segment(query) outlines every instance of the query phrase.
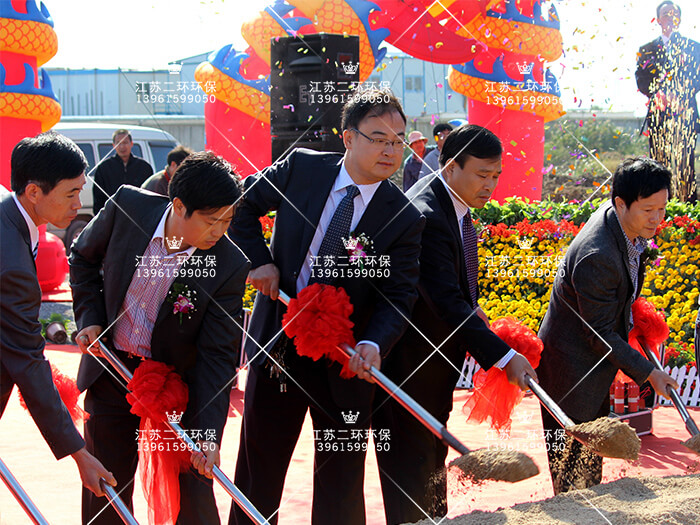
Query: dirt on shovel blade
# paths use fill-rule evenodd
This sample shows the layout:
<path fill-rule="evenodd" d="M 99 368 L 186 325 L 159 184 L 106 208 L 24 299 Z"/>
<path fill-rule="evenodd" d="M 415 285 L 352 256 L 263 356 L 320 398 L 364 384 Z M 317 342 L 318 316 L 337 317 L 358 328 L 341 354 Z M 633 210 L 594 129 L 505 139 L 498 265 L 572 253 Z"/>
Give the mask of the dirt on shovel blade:
<path fill-rule="evenodd" d="M 682 445 L 699 454 L 700 454 L 700 435 L 696 435 L 684 442 L 682 442 Z"/>
<path fill-rule="evenodd" d="M 631 460 L 637 460 L 641 445 L 641 441 L 632 428 L 627 423 L 608 417 L 602 417 L 595 420 L 579 424 L 567 429 L 570 434 L 583 442 L 592 450 L 599 455 L 604 457 Z"/>
<path fill-rule="evenodd" d="M 520 452 L 495 449 L 479 449 L 464 455 L 450 462 L 449 467 L 456 467 L 468 479 L 474 482 L 489 480 L 516 482 L 538 475 L 539 469 L 530 457 Z"/>

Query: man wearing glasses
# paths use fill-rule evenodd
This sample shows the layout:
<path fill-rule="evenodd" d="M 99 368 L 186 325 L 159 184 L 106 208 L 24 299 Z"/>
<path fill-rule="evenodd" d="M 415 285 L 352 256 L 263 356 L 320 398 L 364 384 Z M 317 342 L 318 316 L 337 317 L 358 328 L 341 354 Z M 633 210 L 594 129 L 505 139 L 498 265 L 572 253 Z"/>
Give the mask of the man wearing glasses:
<path fill-rule="evenodd" d="M 249 280 L 258 290 L 250 325 L 246 350 L 250 365 L 235 483 L 270 521 L 276 524 L 286 472 L 308 410 L 314 425 L 315 449 L 312 524 L 365 524 L 363 475 L 374 385 L 370 381 L 369 366 L 379 367 L 387 353 L 404 331 L 417 295 L 421 235 L 425 219 L 396 186 L 386 180 L 401 166 L 406 119 L 398 99 L 389 91 L 377 89 L 360 92 L 344 106 L 342 121 L 345 155 L 297 149 L 283 160 L 245 180 L 246 191 L 228 234 L 253 262 Z M 283 334 L 281 319 L 286 307 L 276 300 L 280 289 L 292 297 L 312 283 L 331 284 L 345 289 L 353 305 L 354 336 L 358 355 L 348 364 L 357 377 L 341 379 L 340 366 L 325 359 L 315 361 L 298 355 L 294 344 Z M 258 219 L 272 209 L 277 211 L 270 247 L 266 246 Z M 352 265 L 343 240 L 360 239 L 365 253 L 361 265 Z M 246 516 L 233 505 L 230 524 L 251 523 Z M 349 275 L 347 269 L 363 270 Z"/>

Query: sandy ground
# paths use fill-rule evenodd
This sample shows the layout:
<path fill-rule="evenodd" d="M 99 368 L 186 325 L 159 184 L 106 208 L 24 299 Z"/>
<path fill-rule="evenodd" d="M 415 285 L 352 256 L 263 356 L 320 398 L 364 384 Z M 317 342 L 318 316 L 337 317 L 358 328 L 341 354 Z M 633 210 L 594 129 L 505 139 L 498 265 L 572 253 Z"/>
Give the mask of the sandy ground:
<path fill-rule="evenodd" d="M 700 523 L 700 474 L 686 476 L 626 478 L 587 489 L 561 495 L 542 501 L 520 504 L 510 508 L 490 513 L 478 511 L 441 522 L 454 525 L 499 525 L 505 523 L 515 525 L 557 525 L 561 524 L 592 525 L 606 524 L 615 525 L 690 525 Z M 434 525 L 433 520 L 421 520 L 420 525 Z"/>
<path fill-rule="evenodd" d="M 541 427 L 538 402 L 529 395 L 516 410 L 510 440 L 502 440 L 484 425 L 476 426 L 465 423 L 459 411 L 466 398 L 464 390 L 455 393 L 455 410 L 449 424 L 450 430 L 472 449 L 488 446 L 505 446 L 528 453 L 539 467 L 541 474 L 516 484 L 488 482 L 476 487 L 463 486 L 451 477 L 449 498 L 450 518 L 477 510 L 491 511 L 521 503 L 546 499 L 552 496 L 551 483 L 547 469 Z M 74 462 L 69 458 L 56 462 L 29 415 L 20 406 L 15 392 L 0 422 L 0 456 L 19 480 L 51 525 L 73 525 L 80 522 L 80 481 Z M 633 464 L 620 460 L 605 460 L 604 481 L 612 481 L 622 477 L 665 476 L 697 472 L 700 458 L 679 445 L 688 436 L 676 411 L 668 406 L 656 410 L 654 417 L 655 435 L 642 437 L 642 449 L 639 461 Z M 313 434 L 308 417 L 290 466 L 280 511 L 280 525 L 296 525 L 309 523 L 312 492 Z M 222 454 L 222 470 L 233 479 L 239 438 L 243 397 L 239 389 L 232 396 L 230 416 L 223 439 Z M 365 496 L 368 525 L 384 525 L 383 507 L 374 453 L 368 453 L 365 482 Z M 31 523 L 5 486 L 0 483 L 0 525 L 22 525 Z M 69 347 L 62 347 L 62 351 L 47 350 L 47 356 L 62 372 L 75 376 L 79 354 L 66 351 Z M 143 524 L 147 523 L 145 504 L 140 486 L 136 486 L 134 501 L 136 518 Z M 216 496 L 223 524 L 228 520 L 230 499 L 217 485 Z M 580 505 L 562 511 L 567 523 L 577 523 L 581 512 Z M 697 499 L 698 489 L 678 488 L 679 496 L 690 491 Z M 700 421 L 700 409 L 689 409 L 696 421 Z M 503 514 L 496 523 L 510 523 Z M 650 520 L 625 523 L 655 523 Z M 447 461 L 456 457 L 458 453 L 452 452 Z M 538 523 L 555 523 L 547 519 Z M 601 518 L 597 523 L 607 523 Z M 696 520 L 685 523 L 700 523 Z"/>

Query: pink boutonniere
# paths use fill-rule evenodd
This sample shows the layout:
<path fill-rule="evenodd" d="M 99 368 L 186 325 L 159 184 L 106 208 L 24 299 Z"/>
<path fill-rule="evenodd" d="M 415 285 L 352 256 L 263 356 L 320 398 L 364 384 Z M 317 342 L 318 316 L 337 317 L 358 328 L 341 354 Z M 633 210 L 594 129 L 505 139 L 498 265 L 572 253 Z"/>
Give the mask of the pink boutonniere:
<path fill-rule="evenodd" d="M 653 266 L 658 267 L 661 261 L 664 257 L 660 255 L 660 250 L 658 245 L 652 239 L 644 251 L 645 259 L 645 264 L 649 267 Z"/>
<path fill-rule="evenodd" d="M 348 254 L 350 264 L 357 264 L 362 268 L 365 259 L 369 256 L 369 252 L 373 247 L 373 241 L 368 236 L 363 233 L 355 236 L 352 232 L 347 239 L 343 238 L 343 242 Z"/>
<path fill-rule="evenodd" d="M 173 305 L 173 315 L 179 315 L 179 321 L 181 326 L 183 319 L 183 315 L 187 315 L 190 319 L 192 314 L 196 309 L 194 303 L 196 292 L 189 289 L 189 288 L 186 284 L 178 283 L 174 283 L 170 291 L 169 290 L 167 301 Z"/>

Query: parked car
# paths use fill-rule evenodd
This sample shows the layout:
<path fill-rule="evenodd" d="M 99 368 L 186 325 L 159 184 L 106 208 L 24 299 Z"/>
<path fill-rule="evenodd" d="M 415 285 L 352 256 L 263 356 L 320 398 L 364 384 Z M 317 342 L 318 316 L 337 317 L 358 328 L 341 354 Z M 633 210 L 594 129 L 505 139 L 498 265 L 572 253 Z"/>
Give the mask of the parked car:
<path fill-rule="evenodd" d="M 82 207 L 77 216 L 65 230 L 58 229 L 49 224 L 47 230 L 60 237 L 63 241 L 68 254 L 72 242 L 93 217 L 92 178 L 96 164 L 104 158 L 115 155 L 112 144 L 112 135 L 115 130 L 121 128 L 128 129 L 132 135 L 133 143 L 132 153 L 150 163 L 155 173 L 165 168 L 167 155 L 170 150 L 177 146 L 177 141 L 171 134 L 155 128 L 127 125 L 91 123 L 59 123 L 52 129 L 71 139 L 78 145 L 85 155 L 89 165 L 87 181 L 80 195 Z"/>

